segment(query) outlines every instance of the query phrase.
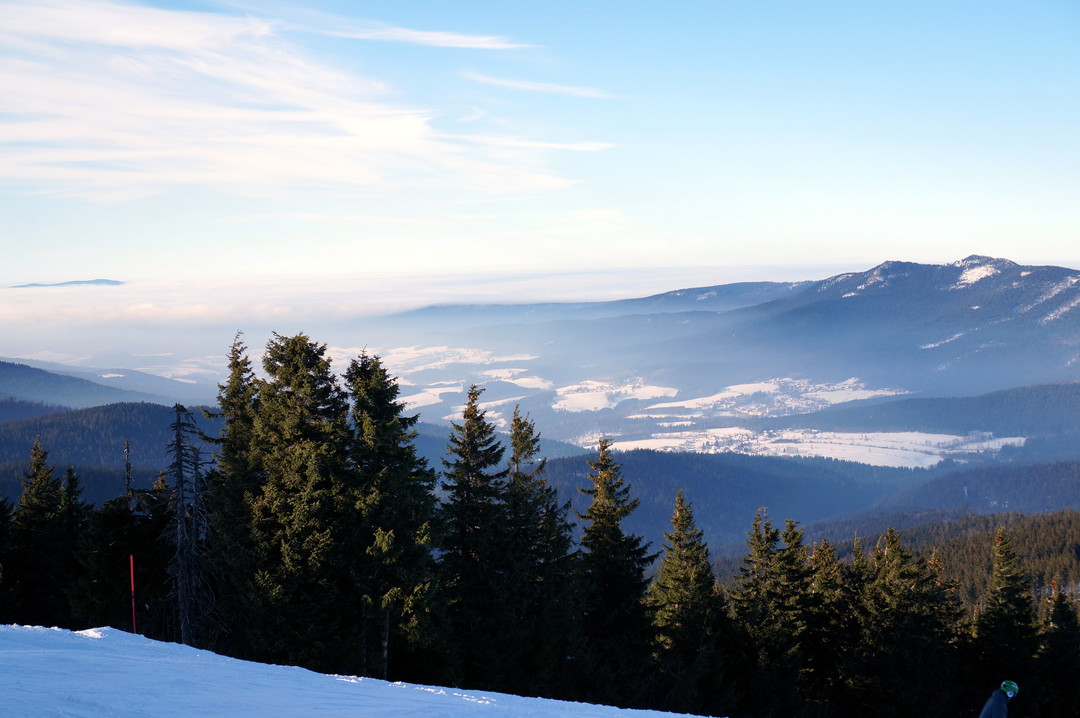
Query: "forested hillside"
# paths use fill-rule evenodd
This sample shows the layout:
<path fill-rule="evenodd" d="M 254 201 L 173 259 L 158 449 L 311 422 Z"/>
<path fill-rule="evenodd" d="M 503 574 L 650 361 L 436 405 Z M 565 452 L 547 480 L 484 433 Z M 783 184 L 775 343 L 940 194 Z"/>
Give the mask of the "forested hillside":
<path fill-rule="evenodd" d="M 157 395 L 108 387 L 85 379 L 57 374 L 18 363 L 0 361 L 0 398 L 8 397 L 20 400 L 80 408 L 115 402 L 138 402 L 145 401 L 169 404 L 169 400 Z"/>
<path fill-rule="evenodd" d="M 981 514 L 1014 511 L 1037 513 L 1066 508 L 1080 508 L 1080 462 L 1059 462 L 1050 464 L 988 466 L 951 472 L 930 480 L 920 486 L 902 491 L 881 500 L 875 507 L 882 511 L 915 511 L 959 509 Z"/>
<path fill-rule="evenodd" d="M 842 431 L 921 431 L 933 433 L 965 434 L 972 431 L 989 431 L 1002 436 L 1054 435 L 1080 433 L 1080 381 L 1015 388 L 971 397 L 906 398 L 851 403 L 804 415 L 771 420 L 767 423 L 802 428 L 812 428 Z"/>
<path fill-rule="evenodd" d="M 764 505 L 773 516 L 798 518 L 807 522 L 819 521 L 864 509 L 882 498 L 926 480 L 929 475 L 926 471 L 881 467 L 823 459 L 796 459 L 750 456 L 735 453 L 709 454 L 662 452 L 640 450 L 618 454 L 624 475 L 641 501 L 640 509 L 627 519 L 627 527 L 658 545 L 670 517 L 672 498 L 680 489 L 695 506 L 699 524 L 715 548 L 740 541 L 746 529 L 747 518 Z M 587 457 L 568 457 L 547 462 L 548 481 L 559 490 L 561 497 L 579 508 L 584 500 L 578 489 L 587 486 Z"/>
<path fill-rule="evenodd" d="M 1080 382 L 1070 382 L 1016 388 L 970 397 L 909 398 L 852 402 L 809 414 L 763 420 L 760 425 L 765 428 L 800 428 L 848 432 L 896 432 L 913 431 L 964 436 L 971 432 L 989 432 L 998 437 L 1021 436 L 1029 439 L 1023 448 L 1008 448 L 1005 457 L 1029 462 L 1077 457 L 1080 447 Z"/>
<path fill-rule="evenodd" d="M 890 527 L 897 530 L 903 541 L 918 556 L 928 559 L 933 553 L 941 563 L 945 577 L 958 582 L 958 596 L 969 611 L 973 610 L 990 589 L 992 574 L 991 539 L 999 528 L 1004 528 L 1011 537 L 1020 571 L 1031 579 L 1030 593 L 1033 602 L 1052 593 L 1054 586 L 1073 592 L 1080 592 L 1080 511 L 1069 509 L 1036 514 L 1015 512 L 983 515 L 949 511 L 875 515 L 856 520 L 824 522 L 806 526 L 804 534 L 808 543 L 816 544 L 824 540 L 832 544 L 841 559 L 850 560 L 855 538 L 859 538 L 866 550 Z M 729 582 L 737 576 L 743 559 L 739 557 L 722 557 L 716 563 L 718 575 Z"/>
<path fill-rule="evenodd" d="M 809 542 L 801 522 L 837 516 L 904 487 L 914 491 L 930 474 L 836 462 L 613 451 L 607 438 L 588 456 L 544 460 L 539 429 L 529 415 L 514 409 L 507 438 L 499 436 L 474 385 L 436 468 L 417 452 L 416 416 L 406 414 L 396 385 L 377 356 L 359 355 L 339 374 L 332 371 L 325 347 L 304 336 L 273 336 L 262 359 L 266 377 L 256 377 L 242 341 L 232 345 L 212 443 L 217 461 L 209 464 L 199 416 L 178 405 L 163 415 L 161 478 L 145 489 L 123 476 L 107 479 L 120 495 L 94 508 L 87 503 L 80 473 L 55 465 L 42 439 L 32 438 L 18 502 L 0 501 L 0 622 L 69 626 L 110 625 L 180 642 L 250 659 L 336 672 L 682 712 L 767 718 L 773 716 L 867 715 L 887 704 L 933 718 L 958 715 L 986 692 L 986 676 L 1008 674 L 1032 692 L 1025 714 L 1072 714 L 1076 707 L 1071 682 L 1079 670 L 1080 617 L 1076 609 L 1077 515 L 1050 516 L 1034 524 L 968 523 L 957 533 L 931 533 L 914 546 L 890 525 L 851 548 L 845 561 L 833 540 Z M 718 582 L 709 547 L 739 534 L 744 554 L 724 582 Z M 157 410 L 132 404 L 82 416 L 134 426 Z M 58 429 L 75 412 L 17 421 Z M 1028 467 L 1016 486 L 1042 487 L 1039 467 Z M 662 511 L 668 519 L 661 537 L 634 528 L 655 522 Z M 131 614 L 130 567 L 134 567 L 139 601 Z"/>
<path fill-rule="evenodd" d="M 45 404 L 38 402 L 24 401 L 8 397 L 0 399 L 0 423 L 13 420 L 30 418 L 46 414 L 67 411 L 68 409 L 62 406 Z"/>
<path fill-rule="evenodd" d="M 124 466 L 124 441 L 129 442 L 131 464 L 142 467 L 164 468 L 168 462 L 166 448 L 170 440 L 169 427 L 174 415 L 173 407 L 149 403 L 116 403 L 0 423 L 0 462 L 24 461 L 35 438 L 39 438 L 60 466 L 73 465 L 111 467 Z M 217 433 L 217 424 L 197 414 L 198 426 L 212 436 Z"/>

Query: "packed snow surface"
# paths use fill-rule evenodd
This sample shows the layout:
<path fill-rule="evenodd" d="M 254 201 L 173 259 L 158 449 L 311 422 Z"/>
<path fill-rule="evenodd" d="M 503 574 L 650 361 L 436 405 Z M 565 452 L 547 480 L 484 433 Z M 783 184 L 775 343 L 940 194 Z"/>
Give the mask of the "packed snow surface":
<path fill-rule="evenodd" d="M 77 632 L 60 629 L 6 625 L 0 627 L 0 714 L 25 718 L 60 716 L 67 718 L 97 718 L 121 716 L 251 718 L 337 717 L 424 718 L 524 717 L 529 718 L 658 718 L 672 714 L 652 711 L 633 710 L 485 692 L 387 682 L 373 679 L 319 674 L 300 668 L 240 661 L 178 644 L 163 643 L 106 627 Z"/>

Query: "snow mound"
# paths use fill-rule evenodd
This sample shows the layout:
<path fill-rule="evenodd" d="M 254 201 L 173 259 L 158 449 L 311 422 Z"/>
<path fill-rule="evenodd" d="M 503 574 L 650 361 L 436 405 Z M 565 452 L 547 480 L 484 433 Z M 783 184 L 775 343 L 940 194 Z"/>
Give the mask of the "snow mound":
<path fill-rule="evenodd" d="M 102 718 L 106 716 L 153 716 L 157 718 L 188 718 L 192 716 L 274 718 L 377 716 L 381 718 L 456 718 L 528 716 L 532 718 L 658 718 L 672 714 L 655 711 L 633 710 L 485 692 L 396 683 L 359 677 L 325 675 L 295 667 L 267 665 L 234 659 L 177 644 L 159 642 L 107 627 L 76 632 L 53 628 L 0 625 L 0 681 L 4 716 L 59 716 L 83 718 Z"/>

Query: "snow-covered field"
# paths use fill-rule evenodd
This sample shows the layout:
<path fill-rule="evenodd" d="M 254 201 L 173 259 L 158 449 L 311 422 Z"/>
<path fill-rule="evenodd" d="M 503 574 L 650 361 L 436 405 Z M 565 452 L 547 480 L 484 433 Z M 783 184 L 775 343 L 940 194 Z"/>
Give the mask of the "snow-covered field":
<path fill-rule="evenodd" d="M 71 632 L 62 629 L 0 625 L 0 715 L 24 718 L 55 716 L 69 718 L 137 717 L 184 718 L 195 716 L 273 718 L 307 717 L 450 718 L 498 717 L 553 718 L 657 718 L 671 714 L 654 711 L 641 711 L 483 692 L 386 682 L 373 679 L 318 674 L 301 668 L 260 664 L 232 659 L 178 644 L 162 643 L 110 628 Z"/>
<path fill-rule="evenodd" d="M 1022 437 L 995 438 L 988 434 L 961 436 L 912 432 L 878 433 L 847 433 L 792 429 L 759 433 L 740 428 L 697 430 L 657 433 L 646 439 L 615 441 L 612 447 L 618 450 L 648 449 L 713 453 L 729 451 L 758 455 L 781 456 L 816 456 L 875 465 L 914 468 L 928 468 L 947 458 L 961 459 L 966 455 L 978 453 L 996 453 L 1006 446 L 1022 446 L 1026 440 Z"/>
<path fill-rule="evenodd" d="M 628 382 L 617 383 L 588 380 L 577 384 L 556 389 L 559 400 L 552 404 L 553 409 L 572 412 L 595 411 L 614 407 L 623 401 L 630 399 L 649 400 L 658 398 L 675 396 L 679 391 L 674 388 L 649 385 L 639 378 Z"/>
<path fill-rule="evenodd" d="M 855 377 L 836 383 L 815 383 L 804 379 L 776 378 L 753 383 L 728 386 L 718 393 L 703 397 L 687 398 L 650 405 L 645 411 L 704 411 L 713 416 L 781 416 L 799 413 L 806 413 L 844 402 L 899 395 L 905 392 L 893 389 L 869 389 Z"/>

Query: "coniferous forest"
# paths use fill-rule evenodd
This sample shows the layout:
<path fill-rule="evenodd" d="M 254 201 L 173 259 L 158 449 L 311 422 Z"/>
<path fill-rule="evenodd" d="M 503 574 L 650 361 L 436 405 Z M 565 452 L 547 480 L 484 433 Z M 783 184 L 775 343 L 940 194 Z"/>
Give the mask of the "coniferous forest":
<path fill-rule="evenodd" d="M 938 716 L 975 715 L 990 692 L 1006 677 L 1022 687 L 1009 709 L 1012 716 L 1080 716 L 1080 640 L 1075 565 L 1080 559 L 1080 523 L 1073 512 L 1025 524 L 1015 517 L 966 536 L 908 545 L 893 528 L 843 547 L 825 538 L 808 546 L 798 521 L 775 523 L 764 508 L 747 518 L 746 551 L 733 577 L 720 581 L 688 495 L 672 495 L 671 527 L 658 547 L 626 529 L 624 521 L 639 504 L 607 439 L 588 463 L 581 513 L 562 501 L 545 479 L 538 426 L 516 410 L 505 438 L 485 416 L 481 387 L 472 387 L 439 466 L 430 466 L 414 447 L 416 416 L 405 416 L 397 384 L 376 355 L 360 354 L 338 373 L 323 346 L 302 334 L 271 338 L 257 373 L 240 335 L 229 350 L 229 378 L 220 387 L 212 437 L 201 432 L 198 416 L 177 404 L 169 431 L 168 464 L 150 489 L 136 488 L 129 474 L 124 494 L 94 507 L 82 498 L 79 475 L 71 468 L 58 475 L 41 440 L 32 443 L 18 503 L 0 499 L 0 622 L 81 627 L 108 625 L 251 660 L 298 665 L 321 671 L 708 715 L 753 717 Z M 1046 536 L 1056 547 L 1048 557 L 1024 548 Z"/>

